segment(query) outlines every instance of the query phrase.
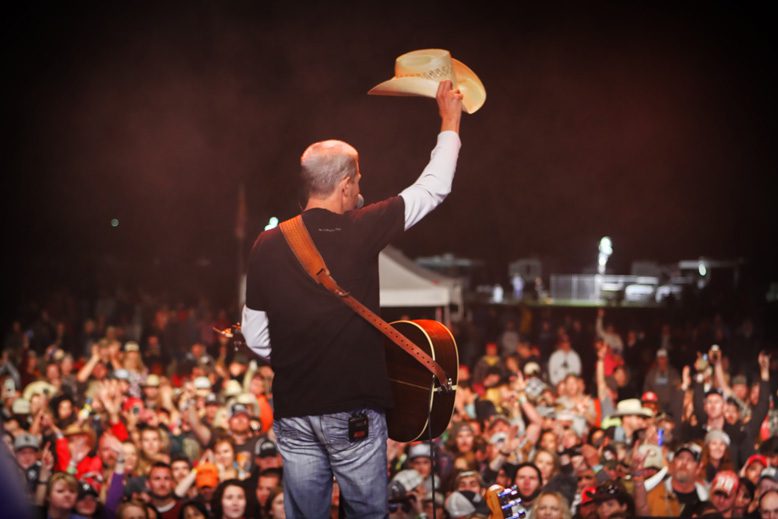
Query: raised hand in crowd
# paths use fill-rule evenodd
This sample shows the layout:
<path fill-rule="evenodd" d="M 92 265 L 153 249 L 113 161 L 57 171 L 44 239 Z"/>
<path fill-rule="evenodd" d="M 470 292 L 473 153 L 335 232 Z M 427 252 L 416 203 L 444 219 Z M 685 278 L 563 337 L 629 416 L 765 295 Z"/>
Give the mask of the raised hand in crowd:
<path fill-rule="evenodd" d="M 700 352 L 697 352 L 695 361 L 693 365 L 696 373 L 700 374 L 704 372 L 708 368 L 709 364 L 707 355 Z"/>
<path fill-rule="evenodd" d="M 100 347 L 97 343 L 91 345 L 90 349 L 91 351 L 91 355 L 89 359 L 78 372 L 76 376 L 76 379 L 79 383 L 84 384 L 88 381 L 94 369 L 101 360 Z"/>
<path fill-rule="evenodd" d="M 711 365 L 716 365 L 722 363 L 722 356 L 721 351 L 718 345 L 712 345 L 708 352 L 708 357 Z"/>
<path fill-rule="evenodd" d="M 44 416 L 46 412 L 46 408 L 40 408 L 35 414 L 29 429 L 29 433 L 33 435 L 38 436 L 42 434 L 46 430 L 43 426 Z"/>
<path fill-rule="evenodd" d="M 682 391 L 687 391 L 691 386 L 692 380 L 691 373 L 691 369 L 687 364 L 682 368 L 681 387 Z"/>
<path fill-rule="evenodd" d="M 177 407 L 175 405 L 173 397 L 174 390 L 168 379 L 165 379 L 160 382 L 160 400 L 162 407 L 172 412 L 177 410 Z"/>
<path fill-rule="evenodd" d="M 761 351 L 758 355 L 758 363 L 760 370 L 760 376 L 761 380 L 765 381 L 769 381 L 770 361 L 770 355 L 764 351 Z"/>
<path fill-rule="evenodd" d="M 43 506 L 45 502 L 47 487 L 50 478 L 53 473 L 54 465 L 54 456 L 51 450 L 51 444 L 47 442 L 42 449 L 40 458 L 41 464 L 35 495 L 35 502 L 37 506 Z"/>

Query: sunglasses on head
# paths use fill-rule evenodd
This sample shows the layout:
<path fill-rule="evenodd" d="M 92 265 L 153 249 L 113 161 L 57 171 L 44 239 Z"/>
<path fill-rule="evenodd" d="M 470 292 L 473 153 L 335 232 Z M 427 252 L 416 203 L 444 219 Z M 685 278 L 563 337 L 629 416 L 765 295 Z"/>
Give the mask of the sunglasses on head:
<path fill-rule="evenodd" d="M 621 488 L 617 484 L 613 483 L 608 483 L 597 488 L 597 493 L 611 495 L 616 495 L 621 493 Z"/>

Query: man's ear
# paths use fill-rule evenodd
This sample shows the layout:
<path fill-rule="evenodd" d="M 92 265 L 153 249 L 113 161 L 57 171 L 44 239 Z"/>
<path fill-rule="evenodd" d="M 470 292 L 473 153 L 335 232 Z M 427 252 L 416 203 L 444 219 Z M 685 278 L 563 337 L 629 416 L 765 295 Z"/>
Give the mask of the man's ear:
<path fill-rule="evenodd" d="M 348 197 L 350 192 L 352 188 L 351 185 L 353 180 L 353 176 L 352 178 L 347 176 L 340 180 L 339 187 L 342 197 Z"/>
<path fill-rule="evenodd" d="M 348 188 L 347 186 L 349 182 L 350 178 L 346 176 L 339 181 L 338 185 L 338 189 L 341 193 L 345 194 Z"/>

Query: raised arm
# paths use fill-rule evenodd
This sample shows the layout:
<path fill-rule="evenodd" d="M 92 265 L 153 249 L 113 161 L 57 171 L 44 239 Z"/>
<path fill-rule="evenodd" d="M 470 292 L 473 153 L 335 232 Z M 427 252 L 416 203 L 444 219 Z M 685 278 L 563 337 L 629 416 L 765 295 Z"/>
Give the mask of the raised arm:
<path fill-rule="evenodd" d="M 13 364 L 11 357 L 10 352 L 7 348 L 2 354 L 2 358 L 0 361 L 0 376 L 8 374 L 14 382 L 17 388 L 22 388 L 21 377 L 19 372 Z"/>
<path fill-rule="evenodd" d="M 605 314 L 605 310 L 602 308 L 598 308 L 596 320 L 595 325 L 596 334 L 598 338 L 605 339 L 605 331 L 603 321 Z"/>
<path fill-rule="evenodd" d="M 114 451 L 117 455 L 113 473 L 106 496 L 105 507 L 106 517 L 115 517 L 116 510 L 120 504 L 123 496 L 126 482 L 125 475 L 125 460 L 121 441 L 113 435 L 106 435 L 105 446 Z"/>
<path fill-rule="evenodd" d="M 596 354 L 597 354 L 596 369 L 596 382 L 598 398 L 602 401 L 608 396 L 608 389 L 604 372 L 604 361 L 607 350 L 601 343 L 598 343 Z"/>
<path fill-rule="evenodd" d="M 89 360 L 78 372 L 76 376 L 77 381 L 82 384 L 87 382 L 94 368 L 100 360 L 100 358 L 97 352 L 97 346 L 93 344 L 92 350 L 92 354 Z"/>
<path fill-rule="evenodd" d="M 732 393 L 731 388 L 727 382 L 722 364 L 722 355 L 717 345 L 714 345 L 709 349 L 708 354 L 712 368 L 713 366 L 714 385 L 721 390 L 725 398 L 729 397 Z"/>
<path fill-rule="evenodd" d="M 409 229 L 440 204 L 451 191 L 460 145 L 460 141 L 458 136 L 462 111 L 462 94 L 457 90 L 452 89 L 452 81 L 442 81 L 439 85 L 436 98 L 441 122 L 440 132 L 436 147 L 432 152 L 430 161 L 418 179 L 410 186 L 400 193 L 405 203 L 405 230 Z"/>
<path fill-rule="evenodd" d="M 750 440 L 756 438 L 769 409 L 770 388 L 769 381 L 769 369 L 770 359 L 768 353 L 760 352 L 758 356 L 758 361 L 760 369 L 760 390 L 758 402 L 754 407 L 749 422 L 744 426 Z"/>
<path fill-rule="evenodd" d="M 181 397 L 179 407 L 181 418 L 187 422 L 195 436 L 202 446 L 208 446 L 213 436 L 209 427 L 203 423 L 197 411 L 194 396 L 190 388 L 185 388 L 184 393 Z"/>
<path fill-rule="evenodd" d="M 242 383 L 243 391 L 247 393 L 249 392 L 250 385 L 255 373 L 257 372 L 258 366 L 256 360 L 252 359 L 249 363 L 247 371 L 244 375 Z"/>
<path fill-rule="evenodd" d="M 522 411 L 523 411 L 529 421 L 536 424 L 541 425 L 543 420 L 533 404 L 528 399 L 525 392 L 526 386 L 526 382 L 521 372 L 519 372 L 514 383 L 514 389 L 516 393 L 518 402 Z"/>
<path fill-rule="evenodd" d="M 196 480 L 197 472 L 197 467 L 193 467 L 190 471 L 177 485 L 175 488 L 174 493 L 178 498 L 183 498 L 185 497 Z M 198 467 L 204 463 L 213 463 L 213 454 L 211 450 L 207 449 L 198 462 Z"/>

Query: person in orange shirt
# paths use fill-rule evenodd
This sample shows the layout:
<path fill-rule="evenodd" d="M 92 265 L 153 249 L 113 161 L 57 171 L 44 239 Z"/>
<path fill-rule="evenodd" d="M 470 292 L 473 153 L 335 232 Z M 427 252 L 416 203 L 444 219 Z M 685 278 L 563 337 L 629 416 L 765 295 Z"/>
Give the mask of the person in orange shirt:
<path fill-rule="evenodd" d="M 273 420 L 273 410 L 268 397 L 267 385 L 263 375 L 260 371 L 256 371 L 253 375 L 249 383 L 248 392 L 256 397 L 259 410 L 259 418 L 261 425 L 261 430 L 264 434 L 272 428 Z"/>

